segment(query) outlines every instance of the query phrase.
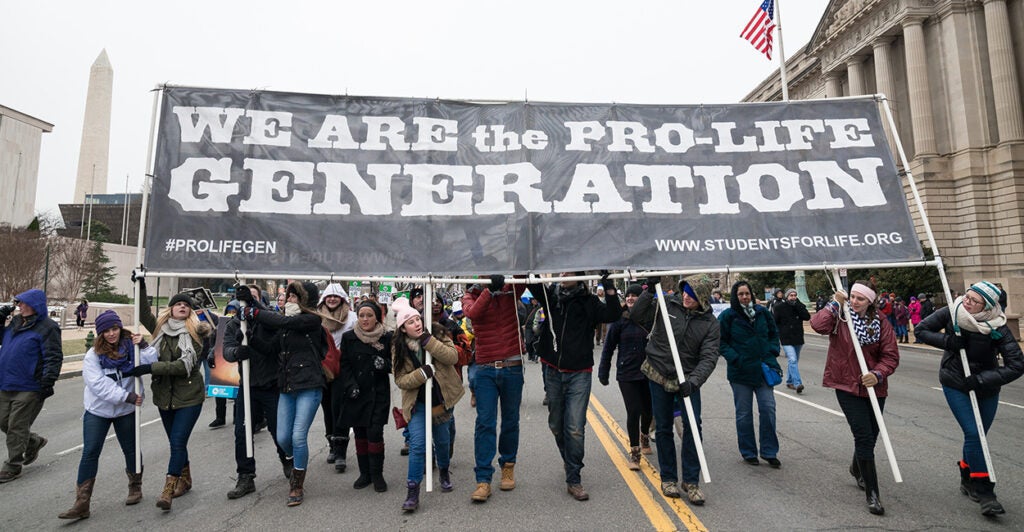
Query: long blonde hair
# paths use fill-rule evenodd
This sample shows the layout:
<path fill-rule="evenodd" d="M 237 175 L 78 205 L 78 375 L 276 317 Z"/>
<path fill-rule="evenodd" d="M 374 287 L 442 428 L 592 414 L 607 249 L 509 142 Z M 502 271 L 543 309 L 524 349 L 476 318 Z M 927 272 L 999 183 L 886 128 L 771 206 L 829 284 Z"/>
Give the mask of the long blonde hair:
<path fill-rule="evenodd" d="M 196 312 L 190 308 L 190 312 L 184 321 L 187 330 L 194 342 L 201 345 L 203 341 L 199 332 L 199 327 L 200 323 Z M 156 328 L 152 333 L 155 337 L 161 334 L 163 325 L 171 318 L 171 307 L 165 307 L 160 313 L 157 319 Z"/>

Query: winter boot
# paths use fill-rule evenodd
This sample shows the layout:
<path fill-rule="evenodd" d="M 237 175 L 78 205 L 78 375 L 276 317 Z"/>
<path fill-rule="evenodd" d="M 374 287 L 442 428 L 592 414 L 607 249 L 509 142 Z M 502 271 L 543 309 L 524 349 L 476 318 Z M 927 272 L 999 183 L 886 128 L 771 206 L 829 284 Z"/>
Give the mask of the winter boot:
<path fill-rule="evenodd" d="M 73 506 L 68 510 L 58 516 L 61 519 L 82 519 L 90 517 L 90 502 L 95 480 L 95 478 L 88 479 L 77 485 L 76 490 L 76 498 Z"/>
<path fill-rule="evenodd" d="M 418 508 L 419 500 L 420 484 L 410 480 L 407 483 L 407 497 L 402 506 L 402 511 L 412 513 Z"/>
<path fill-rule="evenodd" d="M 290 479 L 294 468 L 294 461 L 292 457 L 288 457 L 281 460 L 283 474 L 285 478 Z"/>
<path fill-rule="evenodd" d="M 337 445 L 336 455 L 334 464 L 336 473 L 344 473 L 347 467 L 346 457 L 349 440 L 349 436 L 344 436 L 334 438 Z"/>
<path fill-rule="evenodd" d="M 370 474 L 373 485 L 376 492 L 387 492 L 388 486 L 383 476 L 383 471 L 384 455 L 383 442 L 375 445 L 371 444 L 371 451 L 368 455 L 368 461 Z M 376 452 L 374 447 L 379 448 Z"/>
<path fill-rule="evenodd" d="M 650 444 L 651 443 L 651 439 L 648 434 L 640 434 L 640 446 L 642 454 L 647 455 L 654 454 Z"/>
<path fill-rule="evenodd" d="M 304 496 L 303 487 L 306 470 L 294 469 L 290 479 L 290 489 L 287 501 L 287 506 L 292 507 L 302 504 Z"/>
<path fill-rule="evenodd" d="M 173 494 L 173 498 L 177 498 L 183 495 L 192 488 L 192 479 L 190 473 L 190 465 L 186 464 L 182 469 L 179 481 Z"/>
<path fill-rule="evenodd" d="M 632 447 L 629 453 L 628 458 L 628 469 L 635 471 L 640 471 L 641 447 Z"/>
<path fill-rule="evenodd" d="M 868 460 L 858 459 L 858 465 L 865 487 L 865 495 L 869 512 L 875 515 L 884 515 L 884 509 L 879 499 L 877 474 L 874 459 Z"/>
<path fill-rule="evenodd" d="M 136 474 L 126 469 L 126 473 L 129 479 L 128 490 L 128 494 L 124 504 L 128 505 L 134 505 L 139 503 L 143 497 L 142 492 L 142 472 Z"/>
<path fill-rule="evenodd" d="M 439 468 L 439 484 L 442 492 L 447 493 L 453 491 L 453 485 L 450 478 L 450 472 L 448 468 Z"/>
<path fill-rule="evenodd" d="M 1004 514 L 1005 510 L 994 494 L 994 483 L 990 481 L 989 477 L 987 475 L 983 477 L 972 477 L 971 482 L 978 499 L 981 509 L 982 514 L 989 517 Z"/>
<path fill-rule="evenodd" d="M 970 471 L 969 465 L 962 461 L 958 461 L 958 465 L 960 472 L 960 476 L 961 480 L 960 485 L 960 492 L 966 496 L 971 500 L 975 502 L 979 501 L 978 495 L 974 492 L 974 487 L 971 482 Z"/>
<path fill-rule="evenodd" d="M 329 464 L 336 464 L 339 443 L 338 438 L 333 436 L 327 435 L 326 437 L 328 442 L 329 448 L 328 446 L 329 451 L 325 461 Z"/>
<path fill-rule="evenodd" d="M 227 498 L 232 500 L 240 498 L 250 493 L 254 493 L 256 490 L 254 482 L 255 475 L 250 473 L 242 473 L 238 475 L 236 485 L 232 490 L 227 493 Z"/>
<path fill-rule="evenodd" d="M 175 493 L 179 481 L 179 477 L 168 474 L 165 480 L 165 485 L 159 498 L 155 505 L 165 511 L 169 511 L 171 509 L 172 505 L 173 494 Z"/>
<path fill-rule="evenodd" d="M 512 491 L 516 486 L 514 473 L 515 463 L 513 462 L 508 462 L 501 465 L 501 480 L 499 488 L 503 491 Z"/>
<path fill-rule="evenodd" d="M 852 460 L 849 470 L 850 474 L 855 478 L 858 488 L 862 490 L 865 490 L 864 480 L 861 475 L 860 470 L 858 463 L 858 461 L 855 456 Z"/>
<path fill-rule="evenodd" d="M 372 481 L 368 451 L 368 442 L 364 439 L 356 438 L 355 443 L 356 457 L 360 475 L 355 481 L 353 485 L 354 489 L 362 489 L 370 485 Z"/>

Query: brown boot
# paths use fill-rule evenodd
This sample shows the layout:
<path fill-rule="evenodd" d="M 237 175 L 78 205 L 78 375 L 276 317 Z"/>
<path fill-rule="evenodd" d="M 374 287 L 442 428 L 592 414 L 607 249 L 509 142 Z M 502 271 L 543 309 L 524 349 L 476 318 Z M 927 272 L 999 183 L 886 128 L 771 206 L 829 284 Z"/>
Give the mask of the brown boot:
<path fill-rule="evenodd" d="M 291 507 L 302 504 L 304 496 L 303 489 L 304 479 L 306 472 L 305 470 L 295 469 L 290 480 L 290 490 L 288 495 L 287 506 Z"/>
<path fill-rule="evenodd" d="M 180 480 L 178 476 L 168 475 L 165 480 L 165 485 L 159 498 L 155 505 L 165 511 L 169 511 L 171 509 L 173 496 L 176 490 Z"/>
<path fill-rule="evenodd" d="M 637 447 L 632 447 L 628 456 L 628 469 L 635 471 L 640 471 L 641 449 L 638 445 Z"/>
<path fill-rule="evenodd" d="M 501 476 L 500 489 L 503 491 L 509 491 L 514 489 L 516 485 L 514 473 L 515 463 L 513 462 L 502 464 L 501 471 Z"/>
<path fill-rule="evenodd" d="M 57 516 L 62 519 L 82 519 L 90 517 L 90 502 L 95 480 L 94 478 L 84 481 L 76 486 L 76 498 L 73 506 L 65 512 Z"/>
<path fill-rule="evenodd" d="M 186 464 L 181 471 L 180 480 L 177 485 L 173 494 L 173 498 L 177 498 L 183 495 L 192 488 L 192 479 L 190 473 L 190 465 Z"/>
<path fill-rule="evenodd" d="M 129 480 L 128 489 L 128 494 L 124 504 L 129 505 L 134 505 L 139 503 L 143 497 L 142 492 L 142 472 L 136 474 L 128 470 L 125 470 Z"/>

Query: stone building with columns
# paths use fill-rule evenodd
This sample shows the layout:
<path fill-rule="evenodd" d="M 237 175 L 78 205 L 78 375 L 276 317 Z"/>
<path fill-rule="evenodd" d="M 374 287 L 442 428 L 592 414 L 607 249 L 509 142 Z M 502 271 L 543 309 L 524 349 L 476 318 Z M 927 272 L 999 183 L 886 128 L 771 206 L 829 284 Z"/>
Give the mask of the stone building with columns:
<path fill-rule="evenodd" d="M 786 61 L 790 99 L 824 98 L 881 93 L 887 96 L 910 167 L 897 166 L 913 174 L 954 292 L 982 278 L 1001 283 L 1010 295 L 1010 312 L 1024 312 L 1024 90 L 1024 0 L 831 0 L 810 41 Z M 777 101 L 782 99 L 778 72 L 750 92 L 743 101 Z M 927 246 L 927 237 L 915 204 L 910 204 L 921 241 Z"/>

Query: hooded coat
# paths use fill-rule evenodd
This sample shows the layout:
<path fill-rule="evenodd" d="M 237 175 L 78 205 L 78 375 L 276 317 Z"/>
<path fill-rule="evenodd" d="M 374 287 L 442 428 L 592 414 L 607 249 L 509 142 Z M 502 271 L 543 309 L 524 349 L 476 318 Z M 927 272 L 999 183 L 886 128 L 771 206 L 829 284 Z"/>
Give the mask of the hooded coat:
<path fill-rule="evenodd" d="M 60 327 L 48 315 L 47 300 L 44 291 L 32 289 L 16 295 L 17 300 L 25 303 L 36 312 L 32 317 L 15 316 L 6 327 L 0 322 L 0 337 L 2 341 L 0 348 L 0 390 L 13 392 L 26 391 L 42 391 L 47 396 L 52 394 L 52 389 L 60 374 L 63 358 Z"/>
<path fill-rule="evenodd" d="M 776 358 L 780 350 L 779 336 L 775 321 L 770 312 L 763 306 L 754 303 L 754 318 L 748 318 L 743 308 L 738 301 L 737 292 L 740 286 L 750 286 L 743 282 L 736 282 L 731 289 L 730 308 L 723 311 L 718 318 L 721 328 L 720 354 L 727 362 L 727 378 L 732 383 L 742 384 L 756 388 L 766 384 L 761 363 L 764 363 L 781 374 L 782 370 Z"/>
<path fill-rule="evenodd" d="M 336 347 L 340 347 L 343 334 L 351 330 L 355 326 L 357 319 L 356 313 L 352 310 L 348 295 L 339 283 L 330 283 L 320 295 L 317 308 L 322 317 L 323 325 L 331 335 L 335 343 Z M 343 300 L 338 308 L 333 311 L 329 310 L 324 302 L 327 296 L 339 296 Z"/>

